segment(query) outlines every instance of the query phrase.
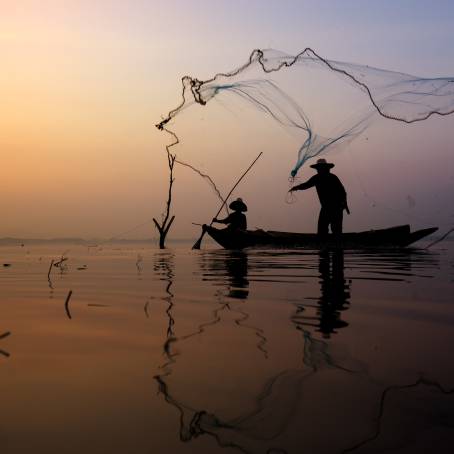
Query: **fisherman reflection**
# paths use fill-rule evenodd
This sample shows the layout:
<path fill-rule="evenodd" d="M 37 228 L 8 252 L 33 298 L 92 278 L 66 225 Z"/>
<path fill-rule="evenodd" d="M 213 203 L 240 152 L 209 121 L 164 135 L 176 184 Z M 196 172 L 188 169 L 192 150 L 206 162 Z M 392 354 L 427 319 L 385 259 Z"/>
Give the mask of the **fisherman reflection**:
<path fill-rule="evenodd" d="M 205 277 L 214 275 L 218 281 L 221 276 L 223 283 L 226 283 L 227 291 L 226 296 L 231 298 L 240 299 L 247 299 L 249 292 L 248 267 L 248 256 L 246 252 L 239 250 L 234 251 L 220 251 L 220 253 L 210 254 L 204 257 L 204 260 L 201 264 L 203 269 L 208 270 L 210 274 L 204 273 Z"/>
<path fill-rule="evenodd" d="M 321 332 L 324 338 L 330 338 L 332 334 L 336 334 L 339 329 L 346 327 L 349 324 L 341 318 L 342 312 L 348 309 L 350 297 L 350 286 L 344 275 L 344 251 L 341 249 L 336 249 L 332 251 L 326 250 L 319 251 L 319 264 L 318 268 L 320 275 L 320 295 L 317 299 L 316 317 L 301 314 L 307 309 L 306 305 L 300 305 L 295 315 L 292 320 L 296 325 L 310 326 L 315 327 L 317 332 Z"/>
<path fill-rule="evenodd" d="M 249 282 L 247 278 L 248 270 L 248 254 L 241 251 L 234 251 L 226 257 L 225 264 L 227 273 L 229 277 L 229 291 L 228 296 L 232 298 L 241 299 L 247 299 L 249 292 Z"/>
<path fill-rule="evenodd" d="M 331 254 L 327 251 L 321 251 L 319 256 L 320 288 L 320 294 L 318 314 L 320 318 L 319 331 L 323 333 L 323 337 L 328 338 L 339 329 L 346 327 L 348 323 L 341 319 L 341 313 L 348 308 L 350 295 L 350 287 L 344 276 L 344 251 L 341 249 L 336 249 Z"/>

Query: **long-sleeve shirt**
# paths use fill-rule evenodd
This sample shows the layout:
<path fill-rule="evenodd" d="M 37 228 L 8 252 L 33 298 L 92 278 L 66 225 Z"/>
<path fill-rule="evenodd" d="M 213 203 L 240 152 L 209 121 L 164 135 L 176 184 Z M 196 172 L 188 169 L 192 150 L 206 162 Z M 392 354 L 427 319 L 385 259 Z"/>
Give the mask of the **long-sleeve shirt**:
<path fill-rule="evenodd" d="M 305 182 L 299 185 L 295 186 L 295 190 L 304 190 L 315 186 L 322 207 L 328 209 L 347 208 L 347 195 L 344 187 L 338 177 L 331 173 L 323 173 L 321 174 L 317 174 L 313 176 Z"/>
<path fill-rule="evenodd" d="M 226 218 L 221 220 L 217 220 L 217 222 L 224 224 L 228 224 L 228 228 L 234 230 L 238 229 L 245 230 L 247 229 L 247 221 L 246 217 L 242 212 L 238 211 L 233 211 L 233 212 L 229 214 Z"/>

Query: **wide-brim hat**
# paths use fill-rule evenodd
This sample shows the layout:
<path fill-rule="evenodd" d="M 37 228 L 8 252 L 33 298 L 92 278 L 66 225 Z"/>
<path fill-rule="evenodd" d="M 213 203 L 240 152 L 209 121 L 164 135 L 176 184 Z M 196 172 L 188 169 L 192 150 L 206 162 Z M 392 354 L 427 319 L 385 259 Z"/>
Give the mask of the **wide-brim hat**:
<path fill-rule="evenodd" d="M 241 198 L 239 198 L 230 203 L 229 208 L 234 211 L 240 211 L 245 212 L 247 211 L 247 207 L 246 205 Z"/>
<path fill-rule="evenodd" d="M 310 166 L 312 168 L 318 169 L 319 168 L 333 168 L 335 165 L 332 163 L 328 163 L 325 159 L 321 158 L 319 159 L 318 159 L 316 163 Z"/>

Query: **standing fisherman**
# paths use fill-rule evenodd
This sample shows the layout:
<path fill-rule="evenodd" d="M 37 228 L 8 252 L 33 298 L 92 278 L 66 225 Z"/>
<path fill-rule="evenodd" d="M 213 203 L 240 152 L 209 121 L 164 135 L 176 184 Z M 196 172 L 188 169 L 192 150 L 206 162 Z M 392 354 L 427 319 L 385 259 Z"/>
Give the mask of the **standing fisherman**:
<path fill-rule="evenodd" d="M 318 222 L 318 235 L 321 237 L 326 237 L 330 226 L 333 235 L 338 235 L 342 234 L 343 211 L 345 209 L 349 215 L 350 213 L 347 203 L 347 195 L 344 187 L 338 177 L 329 171 L 335 165 L 331 163 L 327 163 L 325 159 L 318 159 L 316 164 L 309 166 L 317 170 L 317 174 L 313 176 L 307 181 L 299 185 L 292 187 L 289 192 L 300 190 L 305 190 L 315 186 L 320 201 L 321 207 Z"/>

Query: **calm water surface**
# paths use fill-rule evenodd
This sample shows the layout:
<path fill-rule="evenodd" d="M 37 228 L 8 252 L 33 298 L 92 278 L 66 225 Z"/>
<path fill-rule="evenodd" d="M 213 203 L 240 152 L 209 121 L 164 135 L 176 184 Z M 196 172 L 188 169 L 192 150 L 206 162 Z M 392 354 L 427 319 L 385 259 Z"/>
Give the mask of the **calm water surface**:
<path fill-rule="evenodd" d="M 71 245 L 0 247 L 0 266 L 0 450 L 1 454 L 34 453 L 252 453 L 376 453 L 388 451 L 401 453 L 453 452 L 454 438 L 454 243 L 444 242 L 430 250 L 372 253 L 361 252 L 267 251 L 232 252 L 210 249 L 190 252 L 188 244 L 161 252 L 146 244 L 94 247 Z M 69 259 L 48 273 L 50 260 L 59 261 L 62 254 Z"/>

